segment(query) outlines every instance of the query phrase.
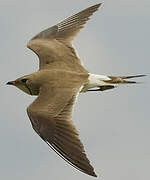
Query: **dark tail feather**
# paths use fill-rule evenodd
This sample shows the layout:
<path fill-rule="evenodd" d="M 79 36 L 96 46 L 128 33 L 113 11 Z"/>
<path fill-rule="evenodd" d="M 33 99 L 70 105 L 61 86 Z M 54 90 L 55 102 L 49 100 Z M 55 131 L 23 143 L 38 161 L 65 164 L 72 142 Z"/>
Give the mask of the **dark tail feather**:
<path fill-rule="evenodd" d="M 105 85 L 103 86 L 99 86 L 99 88 L 95 89 L 91 89 L 87 91 L 103 91 L 115 88 L 117 86 L 111 85 Z"/>
<path fill-rule="evenodd" d="M 120 78 L 124 79 L 128 79 L 132 78 L 143 77 L 147 75 L 134 75 L 132 76 L 120 76 Z"/>
<path fill-rule="evenodd" d="M 104 82 L 115 84 L 129 84 L 138 83 L 140 82 L 132 81 L 128 81 L 124 79 L 136 78 L 139 77 L 143 77 L 147 75 L 134 75 L 132 76 L 107 76 L 112 79 L 111 80 L 107 80 Z"/>

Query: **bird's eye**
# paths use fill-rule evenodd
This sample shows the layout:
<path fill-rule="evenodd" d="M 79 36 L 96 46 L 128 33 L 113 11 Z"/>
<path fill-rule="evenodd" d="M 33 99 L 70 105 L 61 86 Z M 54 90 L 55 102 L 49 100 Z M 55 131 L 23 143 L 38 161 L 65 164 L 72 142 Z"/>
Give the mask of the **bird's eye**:
<path fill-rule="evenodd" d="M 29 79 L 25 79 L 25 78 L 21 80 L 21 82 L 26 83 L 26 81 Z"/>

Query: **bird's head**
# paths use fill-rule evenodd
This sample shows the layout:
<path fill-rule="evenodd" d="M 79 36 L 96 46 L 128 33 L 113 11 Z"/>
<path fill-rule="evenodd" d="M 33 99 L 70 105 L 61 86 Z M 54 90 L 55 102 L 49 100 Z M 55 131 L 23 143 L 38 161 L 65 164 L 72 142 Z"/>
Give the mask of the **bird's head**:
<path fill-rule="evenodd" d="M 7 85 L 11 85 L 15 86 L 26 93 L 30 95 L 37 95 L 39 94 L 39 90 L 40 88 L 33 80 L 34 78 L 32 76 L 28 75 L 26 76 L 24 76 L 13 81 L 11 81 L 7 82 Z"/>

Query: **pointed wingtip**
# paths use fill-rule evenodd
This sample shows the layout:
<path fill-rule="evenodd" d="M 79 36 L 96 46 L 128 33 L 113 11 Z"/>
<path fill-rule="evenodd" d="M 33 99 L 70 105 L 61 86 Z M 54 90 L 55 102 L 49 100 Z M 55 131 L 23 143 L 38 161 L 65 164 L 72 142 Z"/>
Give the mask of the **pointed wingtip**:
<path fill-rule="evenodd" d="M 90 10 L 94 12 L 92 14 L 99 9 L 99 7 L 104 3 L 99 3 L 94 5 L 93 5 L 83 10 L 84 11 Z"/>
<path fill-rule="evenodd" d="M 103 3 L 102 2 L 100 3 L 95 4 L 95 6 L 101 6 Z"/>
<path fill-rule="evenodd" d="M 99 3 L 97 4 L 96 4 L 88 8 L 94 7 L 98 9 L 103 3 Z"/>
<path fill-rule="evenodd" d="M 98 177 L 95 173 L 95 171 L 93 177 Z"/>
<path fill-rule="evenodd" d="M 98 177 L 94 171 L 93 171 L 89 173 L 85 172 L 86 174 L 94 177 Z"/>

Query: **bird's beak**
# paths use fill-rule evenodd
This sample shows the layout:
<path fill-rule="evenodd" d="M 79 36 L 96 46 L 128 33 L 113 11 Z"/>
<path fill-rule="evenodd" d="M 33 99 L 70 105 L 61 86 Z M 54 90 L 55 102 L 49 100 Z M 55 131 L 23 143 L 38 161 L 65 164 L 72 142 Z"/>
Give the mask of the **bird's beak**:
<path fill-rule="evenodd" d="M 7 85 L 15 85 L 16 84 L 15 81 L 10 81 L 5 84 Z"/>

